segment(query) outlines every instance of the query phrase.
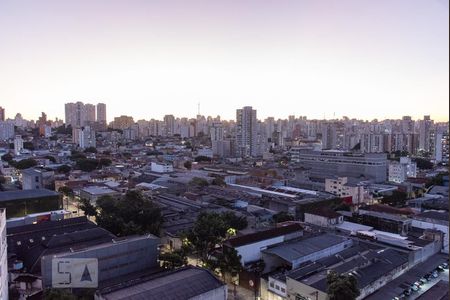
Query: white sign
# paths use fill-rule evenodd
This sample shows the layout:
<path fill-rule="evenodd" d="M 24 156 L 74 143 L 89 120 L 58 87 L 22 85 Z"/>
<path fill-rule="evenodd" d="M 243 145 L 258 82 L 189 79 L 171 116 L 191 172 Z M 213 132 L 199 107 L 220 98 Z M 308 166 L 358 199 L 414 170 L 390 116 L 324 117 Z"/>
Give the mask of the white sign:
<path fill-rule="evenodd" d="M 52 288 L 94 288 L 98 287 L 98 260 L 95 258 L 53 258 L 52 263 Z"/>

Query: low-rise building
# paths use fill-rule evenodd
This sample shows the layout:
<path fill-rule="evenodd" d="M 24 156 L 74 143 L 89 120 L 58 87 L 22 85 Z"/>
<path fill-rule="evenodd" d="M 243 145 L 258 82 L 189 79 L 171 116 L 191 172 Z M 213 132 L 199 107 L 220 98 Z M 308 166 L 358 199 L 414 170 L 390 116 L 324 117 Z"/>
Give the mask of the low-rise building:
<path fill-rule="evenodd" d="M 417 173 L 417 168 L 416 163 L 411 161 L 412 160 L 408 157 L 401 157 L 399 162 L 395 161 L 390 161 L 389 165 L 388 174 L 388 180 L 391 182 L 400 183 L 405 182 L 408 178 L 412 177 L 416 177 Z"/>
<path fill-rule="evenodd" d="M 347 198 L 351 199 L 351 203 L 356 205 L 361 204 L 369 200 L 368 194 L 365 190 L 364 186 L 359 184 L 354 184 L 350 183 L 347 177 L 339 177 L 335 179 L 325 179 L 325 191 L 334 195 L 340 198 Z"/>
<path fill-rule="evenodd" d="M 99 290 L 95 295 L 95 300 L 137 300 L 141 299 L 152 300 L 172 299 L 183 300 L 227 300 L 227 285 L 218 279 L 208 270 L 192 266 L 188 266 L 172 271 L 159 273 L 145 276 L 141 276 L 137 279 L 125 280 L 119 284 Z"/>
<path fill-rule="evenodd" d="M 90 186 L 84 188 L 80 190 L 80 198 L 87 199 L 92 203 L 94 203 L 100 198 L 104 196 L 107 196 L 116 197 L 120 196 L 120 193 L 116 191 L 105 186 Z"/>
<path fill-rule="evenodd" d="M 443 246 L 442 252 L 449 253 L 449 216 L 448 212 L 434 211 L 427 211 L 422 213 L 412 216 L 412 226 L 423 229 L 433 229 L 441 231 L 444 235 Z"/>
<path fill-rule="evenodd" d="M 6 208 L 6 212 L 7 218 L 18 217 L 22 217 L 29 214 L 54 211 L 62 209 L 62 200 L 60 194 L 54 191 L 43 189 L 34 189 L 32 190 L 23 190 L 5 191 L 0 193 L 0 206 Z"/>
<path fill-rule="evenodd" d="M 307 223 L 323 227 L 334 227 L 344 222 L 344 217 L 336 212 L 329 208 L 323 207 L 325 208 L 311 209 L 304 213 L 304 221 Z"/>
<path fill-rule="evenodd" d="M 327 292 L 327 275 L 329 271 L 334 271 L 339 274 L 343 274 L 353 276 L 357 279 L 357 283 L 360 294 L 357 298 L 357 300 L 363 299 L 405 272 L 408 268 L 408 255 L 391 249 L 376 250 L 368 250 L 361 253 L 355 253 L 346 259 L 342 257 L 348 257 L 346 254 L 325 259 L 321 261 L 304 266 L 290 272 L 286 276 L 286 287 L 287 295 L 286 299 L 292 300 L 303 299 L 309 299 L 328 300 L 329 296 Z"/>
<path fill-rule="evenodd" d="M 269 272 L 273 271 L 277 268 L 283 266 L 292 269 L 298 268 L 303 263 L 309 261 L 315 261 L 335 254 L 351 246 L 353 243 L 352 239 L 327 233 L 305 238 L 280 244 L 266 249 L 262 251 L 263 255 L 262 257 L 265 263 L 265 272 Z"/>
<path fill-rule="evenodd" d="M 29 168 L 31 169 L 26 169 L 22 171 L 22 188 L 25 190 L 38 189 L 47 188 L 51 188 L 54 183 L 54 171 L 49 171 L 44 169 L 34 168 Z"/>
<path fill-rule="evenodd" d="M 250 263 L 260 260 L 262 257 L 262 251 L 268 248 L 267 247 L 300 237 L 303 235 L 303 227 L 298 224 L 289 224 L 291 225 L 283 226 L 235 237 L 228 240 L 224 243 L 224 247 L 234 248 L 241 257 L 241 262 L 243 266 Z"/>
<path fill-rule="evenodd" d="M 173 172 L 173 165 L 168 163 L 162 163 L 152 162 L 151 165 L 151 170 L 152 172 L 161 173 L 169 173 Z"/>

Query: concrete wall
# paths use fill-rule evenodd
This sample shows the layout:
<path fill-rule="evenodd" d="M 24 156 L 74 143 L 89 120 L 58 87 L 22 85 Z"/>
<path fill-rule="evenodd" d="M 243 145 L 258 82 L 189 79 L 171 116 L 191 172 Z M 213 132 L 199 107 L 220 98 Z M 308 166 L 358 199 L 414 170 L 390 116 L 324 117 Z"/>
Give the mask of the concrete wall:
<path fill-rule="evenodd" d="M 190 298 L 190 300 L 227 300 L 228 294 L 227 295 L 228 290 L 227 285 L 225 285 L 213 290 L 211 290 L 209 291 L 200 295 Z"/>
<path fill-rule="evenodd" d="M 328 300 L 328 294 L 327 294 L 312 287 L 304 284 L 291 278 L 287 277 L 286 281 L 287 287 L 287 299 L 292 300 L 297 300 L 296 296 L 299 295 L 305 297 L 305 299 L 326 300 Z"/>
<path fill-rule="evenodd" d="M 255 243 L 250 244 L 235 248 L 237 251 L 240 256 L 241 254 L 241 262 L 243 265 L 247 262 L 257 261 L 257 260 L 261 259 L 261 250 L 265 250 L 268 246 L 283 242 L 284 240 L 284 236 L 280 236 L 278 237 L 277 237 L 265 240 Z"/>

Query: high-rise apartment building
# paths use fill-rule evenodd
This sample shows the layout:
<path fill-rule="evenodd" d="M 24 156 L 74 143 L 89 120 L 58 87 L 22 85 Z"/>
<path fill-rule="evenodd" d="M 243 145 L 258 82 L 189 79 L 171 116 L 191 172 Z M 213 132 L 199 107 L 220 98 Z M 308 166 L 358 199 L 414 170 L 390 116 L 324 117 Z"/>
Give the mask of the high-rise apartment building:
<path fill-rule="evenodd" d="M 74 103 L 66 103 L 65 106 L 65 121 L 66 125 L 70 125 L 73 127 L 80 127 L 85 125 L 87 119 L 85 105 L 81 102 L 78 102 Z"/>
<path fill-rule="evenodd" d="M 86 119 L 85 117 L 85 119 L 87 123 L 91 124 L 95 122 L 96 120 L 96 109 L 95 105 L 91 104 L 85 104 Z"/>
<path fill-rule="evenodd" d="M 14 141 L 14 154 L 16 155 L 20 155 L 20 154 L 23 149 L 24 148 L 23 143 L 24 142 L 21 135 L 16 135 Z"/>
<path fill-rule="evenodd" d="M 237 150 L 238 154 L 242 157 L 254 157 L 258 155 L 257 134 L 257 111 L 250 106 L 246 106 L 241 109 L 237 109 L 236 114 L 236 136 Z"/>
<path fill-rule="evenodd" d="M 337 149 L 337 131 L 336 124 L 333 122 L 324 122 L 326 123 L 322 123 L 321 129 L 322 137 L 322 149 Z"/>
<path fill-rule="evenodd" d="M 75 128 L 73 128 L 72 138 L 74 143 L 83 149 L 90 147 L 96 147 L 96 138 L 95 131 L 89 126 L 85 126 L 80 128 L 79 127 Z"/>
<path fill-rule="evenodd" d="M 431 143 L 432 145 L 431 136 L 433 125 L 433 121 L 429 118 L 431 117 L 426 115 L 423 119 L 419 121 L 419 149 L 428 152 L 432 152 Z"/>
<path fill-rule="evenodd" d="M 0 121 L 0 140 L 6 140 L 10 139 L 14 137 L 14 123 L 6 121 Z"/>
<path fill-rule="evenodd" d="M 129 128 L 134 124 L 134 120 L 133 117 L 123 115 L 119 117 L 115 117 L 112 125 L 114 129 L 119 129 L 123 130 L 124 129 Z"/>
<path fill-rule="evenodd" d="M 97 122 L 104 124 L 108 123 L 107 122 L 106 113 L 106 104 L 102 103 L 98 103 L 97 106 Z"/>
<path fill-rule="evenodd" d="M 99 122 L 104 125 L 106 125 L 106 105 L 102 103 L 97 104 L 97 117 L 96 114 L 96 106 L 92 104 L 80 102 L 74 103 L 65 103 L 65 121 L 66 125 L 70 125 L 73 127 L 82 127 L 86 125 L 92 125 L 95 121 Z"/>
<path fill-rule="evenodd" d="M 165 136 L 173 136 L 175 132 L 175 117 L 172 115 L 165 115 L 164 118 L 164 124 L 165 128 L 164 133 Z"/>
<path fill-rule="evenodd" d="M 2 107 L 0 107 L 0 121 L 5 121 L 5 109 Z"/>

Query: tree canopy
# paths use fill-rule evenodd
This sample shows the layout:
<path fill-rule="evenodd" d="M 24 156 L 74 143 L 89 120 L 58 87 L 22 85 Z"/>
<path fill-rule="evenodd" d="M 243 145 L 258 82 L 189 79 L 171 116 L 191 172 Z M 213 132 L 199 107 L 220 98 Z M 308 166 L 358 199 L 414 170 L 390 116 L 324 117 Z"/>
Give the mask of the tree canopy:
<path fill-rule="evenodd" d="M 27 159 L 24 159 L 17 162 L 10 161 L 12 162 L 9 163 L 14 166 L 16 169 L 20 169 L 21 170 L 31 168 L 37 165 L 37 161 L 31 158 Z"/>
<path fill-rule="evenodd" d="M 198 162 L 210 162 L 211 160 L 211 158 L 206 156 L 197 156 L 196 158 L 195 156 L 195 161 Z"/>
<path fill-rule="evenodd" d="M 187 257 L 183 251 L 179 250 L 177 251 L 165 253 L 161 253 L 159 256 L 159 261 L 162 262 L 162 267 L 168 269 L 173 269 L 181 267 L 185 265 L 187 265 Z"/>
<path fill-rule="evenodd" d="M 434 165 L 430 160 L 423 158 L 414 158 L 414 162 L 415 161 L 418 168 L 421 169 L 431 169 L 435 166 Z"/>
<path fill-rule="evenodd" d="M 97 149 L 96 148 L 91 146 L 92 147 L 87 147 L 84 151 L 84 153 L 97 153 Z"/>
<path fill-rule="evenodd" d="M 105 196 L 98 199 L 95 206 L 90 203 L 86 200 L 82 200 L 80 208 L 87 214 L 94 215 L 99 226 L 104 228 L 116 235 L 121 236 L 136 234 L 141 234 L 150 233 L 158 235 L 162 220 L 161 212 L 158 206 L 148 199 L 145 198 L 140 192 L 134 191 L 128 191 L 123 197 L 115 198 L 109 196 Z"/>
<path fill-rule="evenodd" d="M 9 153 L 7 153 L 2 156 L 1 157 L 2 160 L 8 162 L 12 161 L 13 160 L 13 156 Z"/>
<path fill-rule="evenodd" d="M 201 187 L 205 187 L 209 185 L 208 181 L 202 178 L 196 177 L 194 177 L 189 183 L 189 185 Z"/>
<path fill-rule="evenodd" d="M 357 284 L 357 280 L 354 276 L 348 275 L 338 274 L 334 271 L 331 271 L 327 276 L 327 292 L 331 300 L 355 300 L 360 294 Z"/>
<path fill-rule="evenodd" d="M 58 173 L 69 173 L 71 171 L 71 167 L 67 165 L 62 165 L 58 167 L 57 170 Z"/>
<path fill-rule="evenodd" d="M 382 200 L 381 198 L 381 203 L 386 204 L 393 206 L 401 206 L 405 205 L 407 199 L 407 195 L 406 193 L 401 191 L 396 190 L 394 191 L 393 191 L 391 195 L 384 196 Z"/>
<path fill-rule="evenodd" d="M 247 227 L 247 222 L 245 218 L 236 216 L 233 212 L 228 212 L 221 214 L 210 212 L 202 212 L 198 217 L 191 230 L 187 234 L 187 238 L 193 249 L 201 259 L 205 262 L 209 260 L 208 256 L 211 251 L 215 249 L 217 245 L 224 241 L 228 236 L 229 229 L 241 230 Z"/>

